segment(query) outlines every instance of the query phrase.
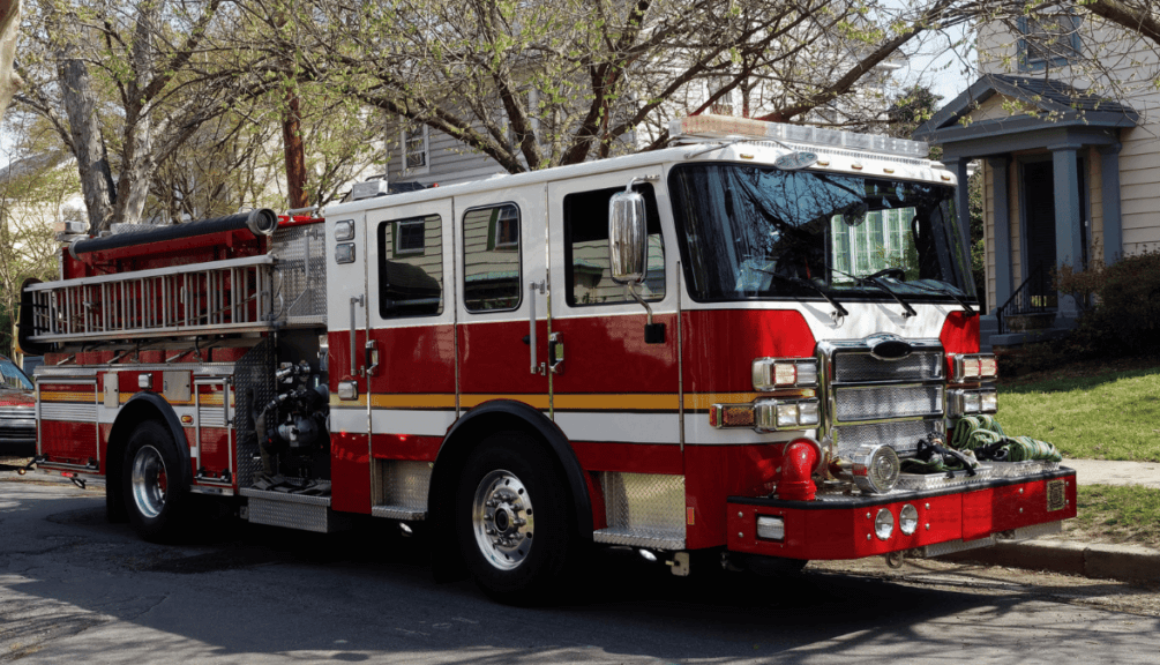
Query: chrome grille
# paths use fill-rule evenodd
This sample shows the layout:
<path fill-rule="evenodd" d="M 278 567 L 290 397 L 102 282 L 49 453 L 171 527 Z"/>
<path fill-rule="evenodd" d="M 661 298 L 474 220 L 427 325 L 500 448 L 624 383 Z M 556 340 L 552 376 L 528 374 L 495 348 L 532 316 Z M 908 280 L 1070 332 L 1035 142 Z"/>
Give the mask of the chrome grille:
<path fill-rule="evenodd" d="M 842 423 L 860 421 L 941 415 L 943 411 L 943 385 L 898 386 L 885 386 L 859 387 L 839 387 L 835 389 L 835 420 Z"/>
<path fill-rule="evenodd" d="M 834 383 L 868 383 L 890 381 L 923 381 L 943 379 L 944 373 L 943 353 L 931 351 L 914 353 L 907 357 L 897 360 L 881 360 L 873 356 L 868 352 L 847 352 L 834 355 Z"/>
<path fill-rule="evenodd" d="M 941 434 L 943 429 L 941 420 L 912 420 L 888 423 L 838 426 L 834 428 L 833 435 L 838 454 L 847 457 L 864 444 L 887 443 L 893 447 L 900 456 L 909 456 L 915 453 L 920 439 L 925 439 L 928 434 L 935 433 Z"/>

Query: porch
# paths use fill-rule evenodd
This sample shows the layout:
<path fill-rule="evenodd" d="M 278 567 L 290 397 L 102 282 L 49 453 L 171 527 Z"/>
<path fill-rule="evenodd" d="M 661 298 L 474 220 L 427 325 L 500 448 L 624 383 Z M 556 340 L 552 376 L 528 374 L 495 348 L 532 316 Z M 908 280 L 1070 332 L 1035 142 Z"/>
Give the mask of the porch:
<path fill-rule="evenodd" d="M 1013 346 L 1060 336 L 1074 326 L 1080 310 L 1072 295 L 1055 290 L 1051 274 L 1067 265 L 1080 270 L 1096 259 L 1110 264 L 1123 253 L 1119 175 L 1120 131 L 1136 126 L 1138 114 L 1127 105 L 1091 96 L 1058 81 L 1006 75 L 986 75 L 944 107 L 915 132 L 914 138 L 942 147 L 944 164 L 956 171 L 960 185 L 956 208 L 962 230 L 969 234 L 968 162 L 980 160 L 983 166 L 987 302 L 997 304 L 980 319 L 983 346 Z"/>

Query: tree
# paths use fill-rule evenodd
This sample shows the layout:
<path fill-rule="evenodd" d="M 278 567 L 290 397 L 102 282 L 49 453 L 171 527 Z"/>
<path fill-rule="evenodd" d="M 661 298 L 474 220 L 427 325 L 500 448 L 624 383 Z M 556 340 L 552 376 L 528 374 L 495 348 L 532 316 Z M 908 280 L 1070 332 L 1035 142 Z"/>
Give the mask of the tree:
<path fill-rule="evenodd" d="M 205 124 L 230 112 L 244 122 L 246 107 L 272 87 L 266 55 L 245 48 L 243 16 L 229 0 L 131 0 L 115 4 L 90 0 L 37 0 L 24 23 L 29 55 L 20 61 L 20 69 L 28 83 L 27 92 L 16 98 L 24 108 L 48 120 L 76 160 L 92 232 L 98 232 L 117 222 L 135 223 L 141 220 L 158 169 Z"/>
<path fill-rule="evenodd" d="M 17 30 L 19 26 L 20 0 L 0 0 L 0 119 L 2 119 L 12 97 L 22 84 L 21 78 L 13 70 Z"/>
<path fill-rule="evenodd" d="M 54 138 L 42 123 L 34 123 L 30 126 L 20 126 L 14 133 L 20 137 L 19 144 L 10 156 L 10 165 L 0 171 L 0 352 L 11 354 L 13 329 L 20 297 L 20 287 L 29 276 L 44 280 L 53 278 L 56 272 L 58 244 L 54 237 L 54 223 L 83 220 L 85 214 L 77 199 L 80 190 L 79 179 L 66 153 L 54 147 Z M 7 123 L 7 129 L 13 130 L 12 123 Z"/>
<path fill-rule="evenodd" d="M 286 16 L 286 25 L 269 47 L 277 53 L 294 53 L 300 80 L 322 81 L 354 103 L 363 104 L 455 137 L 513 172 L 579 162 L 638 147 L 626 139 L 634 133 L 647 150 L 668 144 L 667 119 L 706 111 L 740 91 L 744 113 L 781 121 L 794 121 L 817 107 L 849 95 L 873 69 L 936 20 L 952 20 L 954 0 L 935 0 L 918 11 L 892 12 L 874 0 L 737 0 L 728 4 L 706 0 L 639 0 L 621 3 L 591 0 L 394 0 L 372 3 L 339 3 L 332 0 L 250 0 L 255 14 Z M 685 92 L 694 85 L 705 91 L 694 104 Z"/>

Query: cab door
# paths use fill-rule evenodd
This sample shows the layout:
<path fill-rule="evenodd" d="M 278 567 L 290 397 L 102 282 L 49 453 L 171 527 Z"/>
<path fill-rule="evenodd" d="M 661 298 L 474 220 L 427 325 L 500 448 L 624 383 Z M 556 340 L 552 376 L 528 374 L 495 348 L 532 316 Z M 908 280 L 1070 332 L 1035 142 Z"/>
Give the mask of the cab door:
<path fill-rule="evenodd" d="M 444 436 L 456 419 L 455 352 L 454 216 L 451 198 L 367 211 L 368 264 L 368 311 L 367 374 L 371 424 L 372 514 L 395 519 L 414 519 L 426 511 L 426 491 L 430 476 L 430 463 L 435 460 Z"/>
<path fill-rule="evenodd" d="M 659 187 L 660 167 L 650 167 L 554 182 L 549 189 L 550 214 L 552 307 L 550 347 L 554 422 L 567 434 L 585 470 L 682 475 L 678 358 L 678 300 L 676 288 L 677 251 L 667 204 Z M 637 290 L 652 309 L 653 330 L 646 338 L 647 311 L 625 287 L 611 280 L 608 238 L 608 208 L 611 195 L 623 191 L 633 178 L 641 178 L 633 188 L 645 195 L 648 218 L 649 244 L 647 277 Z"/>
<path fill-rule="evenodd" d="M 364 212 L 341 214 L 326 221 L 327 267 L 328 366 L 330 401 L 332 509 L 350 512 L 369 513 L 369 420 L 366 373 L 367 275 L 366 271 L 368 243 Z"/>
<path fill-rule="evenodd" d="M 462 249 L 458 257 L 458 339 L 460 408 L 464 411 L 494 400 L 515 400 L 547 413 L 549 409 L 549 380 L 546 368 L 548 323 L 547 298 L 545 185 L 534 185 L 491 190 L 484 193 L 455 197 L 456 231 Z"/>

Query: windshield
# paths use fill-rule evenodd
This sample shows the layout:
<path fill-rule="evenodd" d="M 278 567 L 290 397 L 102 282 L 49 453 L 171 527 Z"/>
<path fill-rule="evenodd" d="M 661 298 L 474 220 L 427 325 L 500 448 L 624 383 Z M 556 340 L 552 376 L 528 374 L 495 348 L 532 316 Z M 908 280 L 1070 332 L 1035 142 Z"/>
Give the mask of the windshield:
<path fill-rule="evenodd" d="M 0 357 L 0 389 L 32 390 L 34 387 L 32 383 L 22 371 L 13 363 L 10 360 Z"/>
<path fill-rule="evenodd" d="M 753 300 L 789 298 L 872 300 L 892 300 L 891 291 L 909 301 L 974 298 L 974 289 L 952 206 L 954 188 L 924 183 L 803 171 L 789 172 L 766 166 L 727 164 L 688 164 L 673 168 L 669 183 L 691 296 L 699 300 Z"/>

